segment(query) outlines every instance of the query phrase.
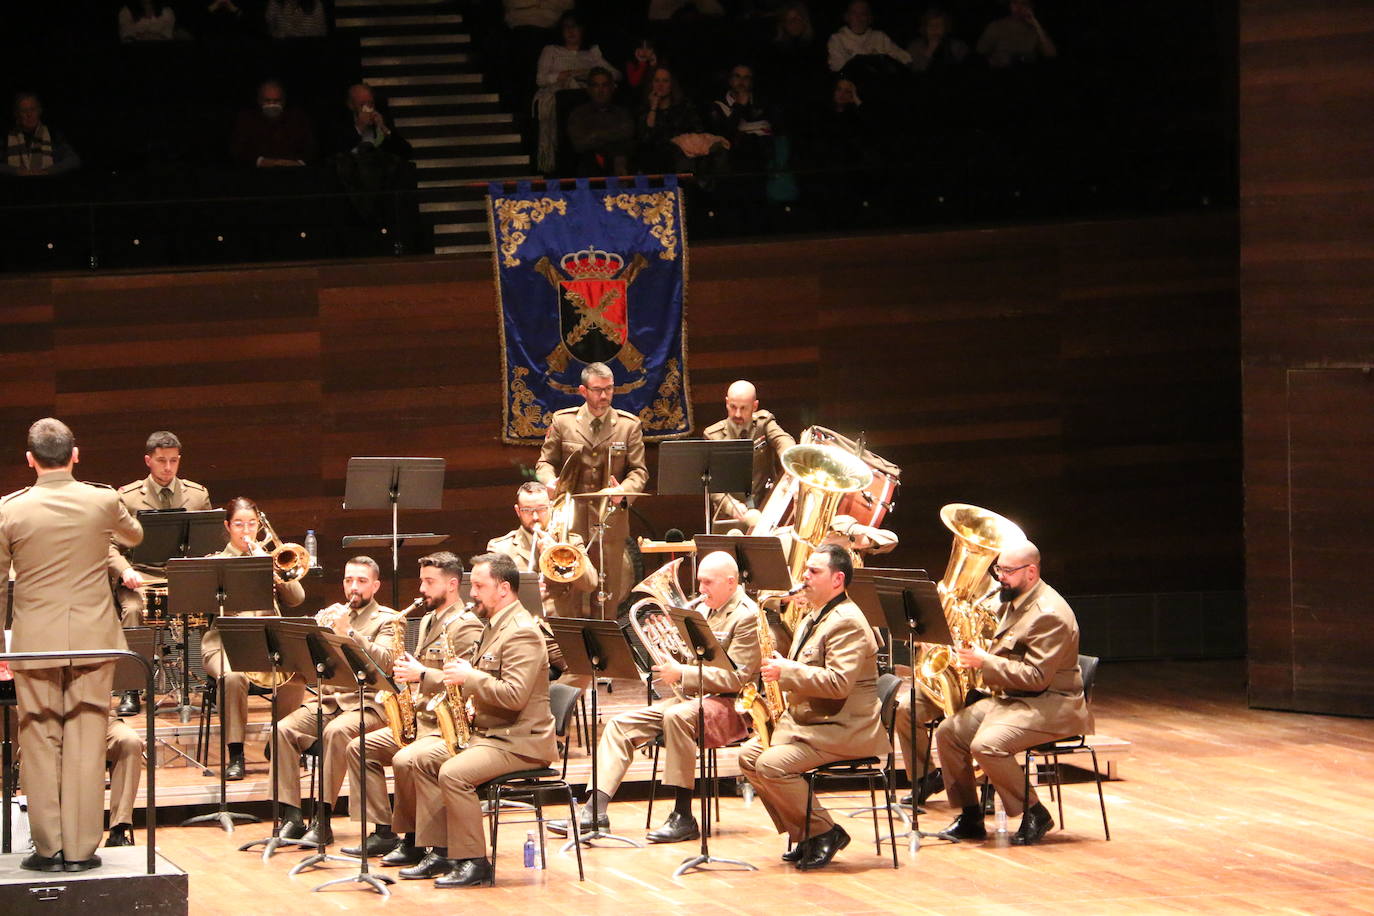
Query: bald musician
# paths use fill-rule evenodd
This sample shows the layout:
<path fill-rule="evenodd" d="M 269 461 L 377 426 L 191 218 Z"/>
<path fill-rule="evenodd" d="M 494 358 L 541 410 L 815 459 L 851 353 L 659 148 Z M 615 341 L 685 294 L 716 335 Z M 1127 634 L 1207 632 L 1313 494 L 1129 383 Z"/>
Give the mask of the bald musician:
<path fill-rule="evenodd" d="M 1025 813 L 1012 845 L 1037 844 L 1054 822 L 1033 791 L 1024 796 L 1024 777 L 1015 754 L 1035 745 L 1070 735 L 1090 733 L 1094 723 L 1086 702 L 1078 659 L 1079 633 L 1075 616 L 1066 601 L 1040 577 L 1040 551 L 1029 541 L 1005 550 L 991 570 L 1001 584 L 1000 597 L 1003 602 L 993 642 L 986 652 L 978 646 L 957 648 L 960 666 L 981 672 L 984 685 L 994 695 L 982 697 L 944 720 L 935 732 L 948 800 L 962 811 L 940 836 L 955 840 L 981 840 L 986 835 L 972 768 L 975 760 L 995 788 L 1009 817 Z"/>
<path fill-rule="evenodd" d="M 737 380 L 729 386 L 725 400 L 727 417 L 705 429 L 702 436 L 710 440 L 749 439 L 753 444 L 753 466 L 751 489 L 748 494 L 711 494 L 713 517 L 718 520 L 732 519 L 741 521 L 744 527 L 752 527 L 760 518 L 759 510 L 766 498 L 769 490 L 782 474 L 781 456 L 786 450 L 796 445 L 795 439 L 784 430 L 769 411 L 760 409 L 755 386 L 747 380 Z"/>

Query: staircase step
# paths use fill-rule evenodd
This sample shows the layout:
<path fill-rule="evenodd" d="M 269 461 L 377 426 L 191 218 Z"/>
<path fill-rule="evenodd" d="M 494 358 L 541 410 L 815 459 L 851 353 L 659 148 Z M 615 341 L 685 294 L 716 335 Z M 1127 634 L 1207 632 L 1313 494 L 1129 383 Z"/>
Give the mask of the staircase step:
<path fill-rule="evenodd" d="M 455 32 L 450 34 L 428 35 L 382 35 L 361 37 L 359 41 L 361 47 L 365 48 L 407 46 L 463 44 L 470 44 L 470 37 L 467 33 Z"/>
<path fill-rule="evenodd" d="M 478 146 L 488 146 L 518 144 L 521 139 L 520 134 L 508 133 L 506 134 L 484 134 L 453 136 L 425 137 L 416 137 L 408 140 L 413 148 L 420 149 Z"/>
<path fill-rule="evenodd" d="M 335 24 L 338 29 L 388 29 L 441 26 L 454 26 L 461 25 L 463 21 L 461 14 L 429 14 L 427 15 L 383 15 L 337 18 Z"/>
<path fill-rule="evenodd" d="M 483 244 L 451 245 L 435 246 L 434 253 L 440 254 L 490 253 L 493 250 L 490 241 Z"/>
<path fill-rule="evenodd" d="M 522 165 L 529 165 L 529 156 L 524 154 L 517 155 L 456 157 L 450 157 L 429 159 L 417 158 L 415 162 L 416 167 L 423 170 L 442 169 L 465 169 Z"/>
<path fill-rule="evenodd" d="M 408 55 L 363 57 L 361 62 L 364 69 L 371 68 L 415 67 L 466 64 L 470 58 L 467 53 L 450 53 L 448 54 L 416 54 Z"/>
<path fill-rule="evenodd" d="M 465 178 L 434 178 L 417 181 L 417 189 L 425 190 L 476 191 L 472 186 L 476 183 L 488 180 L 498 180 L 502 182 L 511 182 L 523 180 L 527 180 L 532 182 L 545 180 L 540 174 L 494 174 Z"/>
<path fill-rule="evenodd" d="M 379 7 L 403 7 L 407 6 L 420 7 L 431 7 L 444 5 L 449 0 L 335 0 L 334 5 L 336 9 L 349 9 Z"/>
<path fill-rule="evenodd" d="M 394 97 L 389 100 L 389 104 L 393 111 L 400 109 L 427 110 L 426 114 L 436 115 L 457 113 L 445 109 L 479 106 L 497 106 L 499 99 L 496 93 L 469 92 L 461 94 L 406 96 Z"/>
<path fill-rule="evenodd" d="M 458 115 L 445 115 L 429 117 L 404 117 L 395 119 L 397 126 L 409 130 L 425 128 L 459 127 L 495 124 L 510 124 L 514 120 L 509 112 L 491 112 L 489 113 Z"/>
<path fill-rule="evenodd" d="M 421 213 L 448 213 L 471 212 L 485 213 L 486 205 L 485 200 L 447 200 L 443 201 L 433 201 L 420 203 L 419 208 Z"/>
<path fill-rule="evenodd" d="M 367 82 L 374 87 L 444 87 L 481 84 L 484 76 L 480 73 L 452 73 L 452 74 L 369 77 Z"/>

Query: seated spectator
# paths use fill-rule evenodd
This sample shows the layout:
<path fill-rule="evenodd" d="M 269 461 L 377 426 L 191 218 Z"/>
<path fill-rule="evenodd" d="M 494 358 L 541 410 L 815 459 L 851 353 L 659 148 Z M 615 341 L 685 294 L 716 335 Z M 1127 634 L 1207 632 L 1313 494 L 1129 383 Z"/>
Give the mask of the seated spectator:
<path fill-rule="evenodd" d="M 643 38 L 636 46 L 632 57 L 626 64 L 625 71 L 626 83 L 631 90 L 638 91 L 646 78 L 650 75 L 659 62 L 654 43 L 651 38 Z"/>
<path fill-rule="evenodd" d="M 769 96 L 777 103 L 786 122 L 790 123 L 801 119 L 813 100 L 824 91 L 828 72 L 824 44 L 816 39 L 808 8 L 804 3 L 793 0 L 780 8 L 774 37 L 763 50 L 759 76 L 769 90 Z"/>
<path fill-rule="evenodd" d="M 283 39 L 325 36 L 328 33 L 324 6 L 322 0 L 268 0 L 265 17 L 269 36 L 275 39 Z"/>
<path fill-rule="evenodd" d="M 635 128 L 634 120 L 628 110 L 612 101 L 618 86 L 612 74 L 604 68 L 596 67 L 589 73 L 588 90 L 590 100 L 574 109 L 568 118 L 568 134 L 577 157 L 577 175 L 622 175 L 628 173 L 628 162 L 634 146 Z"/>
<path fill-rule="evenodd" d="M 494 62 L 502 90 L 509 105 L 522 110 L 526 107 L 537 88 L 534 76 L 541 51 L 555 37 L 554 30 L 562 16 L 573 8 L 575 0 L 503 0 L 504 22 L 508 30 L 505 36 L 505 54 Z"/>
<path fill-rule="evenodd" d="M 411 154 L 411 147 L 387 120 L 379 107 L 372 88 L 363 82 L 349 87 L 345 106 L 332 130 L 331 147 L 334 153 L 332 163 L 338 178 L 360 216 L 369 222 L 375 222 L 385 215 L 386 208 L 380 192 L 406 187 L 407 163 Z"/>
<path fill-rule="evenodd" d="M 1057 57 L 1057 48 L 1036 17 L 1032 0 L 1009 0 L 1009 15 L 991 22 L 985 29 L 977 42 L 976 50 L 992 69 L 1003 69 L 1022 64 L 1030 64 Z"/>
<path fill-rule="evenodd" d="M 176 20 L 175 14 L 170 4 L 165 4 L 159 0 L 133 0 L 120 9 L 118 15 L 119 38 L 123 42 L 150 41 L 164 41 L 173 40 L 175 36 Z"/>
<path fill-rule="evenodd" d="M 5 160 L 0 165 L 0 175 L 19 177 L 54 176 L 80 169 L 81 159 L 60 134 L 43 123 L 41 102 L 33 93 L 18 93 L 14 101 L 14 127 L 7 135 Z"/>
<path fill-rule="evenodd" d="M 285 89 L 276 80 L 267 80 L 259 86 L 256 108 L 240 112 L 231 137 L 231 158 L 238 164 L 261 168 L 304 166 L 316 158 L 316 143 L 312 128 L 304 112 L 299 109 L 287 107 Z"/>
<path fill-rule="evenodd" d="M 607 62 L 596 45 L 586 48 L 584 26 L 576 14 L 566 13 L 560 20 L 561 44 L 551 44 L 545 47 L 538 62 L 536 80 L 539 87 L 534 98 L 534 110 L 539 122 L 538 168 L 544 173 L 552 172 L 556 166 L 558 142 L 557 97 L 560 92 L 584 90 L 592 67 L 602 67 L 618 78 L 619 72 Z"/>
<path fill-rule="evenodd" d="M 684 150 L 681 144 L 673 142 L 675 138 L 686 136 L 701 136 L 702 127 L 701 120 L 695 108 L 688 100 L 668 67 L 659 64 L 644 85 L 643 98 L 636 122 L 639 170 L 650 173 L 672 173 L 690 171 L 692 149 Z"/>
<path fill-rule="evenodd" d="M 747 64 L 738 64 L 731 69 L 728 80 L 728 89 L 723 98 L 714 102 L 708 110 L 707 131 L 724 138 L 730 144 L 726 159 L 731 171 L 738 173 L 761 173 L 766 170 L 772 157 L 773 141 L 773 128 L 766 109 L 759 102 L 754 92 L 754 72 Z"/>
<path fill-rule="evenodd" d="M 938 8 L 930 8 L 922 16 L 919 36 L 908 45 L 908 52 L 911 57 L 911 69 L 916 72 L 933 73 L 960 65 L 967 57 L 969 49 L 966 43 L 951 35 L 952 20 L 950 14 Z"/>
<path fill-rule="evenodd" d="M 851 226 L 862 219 L 860 202 L 873 193 L 872 170 L 882 159 L 870 113 L 863 104 L 856 83 L 842 76 L 834 81 L 832 89 L 810 121 L 810 128 L 800 145 L 798 158 L 808 171 L 803 180 L 805 196 L 813 205 L 824 226 Z"/>
<path fill-rule="evenodd" d="M 855 58 L 874 57 L 886 57 L 904 66 L 910 66 L 911 58 L 906 51 L 896 45 L 885 32 L 871 28 L 873 18 L 870 3 L 866 0 L 852 0 L 846 8 L 844 25 L 830 37 L 827 48 L 829 66 L 832 72 L 842 72 Z"/>

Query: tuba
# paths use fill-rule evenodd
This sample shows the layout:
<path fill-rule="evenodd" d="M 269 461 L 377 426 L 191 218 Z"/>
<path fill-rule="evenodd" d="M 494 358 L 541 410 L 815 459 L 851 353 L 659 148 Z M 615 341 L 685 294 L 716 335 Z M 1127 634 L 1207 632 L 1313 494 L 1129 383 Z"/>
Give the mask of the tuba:
<path fill-rule="evenodd" d="M 684 559 L 680 557 L 665 564 L 631 589 L 651 595 L 634 603 L 628 611 L 629 626 L 656 665 L 676 662 L 686 665 L 694 664 L 696 660 L 691 648 L 687 646 L 666 612 L 665 607 L 689 608 L 695 603 L 687 598 L 678 581 L 678 570 Z M 679 684 L 673 684 L 672 689 L 678 701 L 686 700 Z"/>
<path fill-rule="evenodd" d="M 967 504 L 955 503 L 942 507 L 941 519 L 955 537 L 945 574 L 936 587 L 955 646 L 989 646 L 996 627 L 996 585 L 990 574 L 991 565 L 1004 550 L 1026 540 L 1024 532 L 1013 522 L 991 511 Z M 963 706 L 967 691 L 983 687 L 977 671 L 963 671 L 957 667 L 955 650 L 948 646 L 923 646 L 916 666 L 917 682 L 922 692 L 950 716 Z"/>
<path fill-rule="evenodd" d="M 569 533 L 573 525 L 575 506 L 570 494 L 565 493 L 556 499 L 551 509 L 549 532 L 542 539 L 552 542 L 546 547 L 542 548 L 539 559 L 539 571 L 547 580 L 557 583 L 571 583 L 586 576 L 590 563 L 586 550 L 569 542 Z"/>
<path fill-rule="evenodd" d="M 267 536 L 256 544 L 272 557 L 274 578 L 281 582 L 289 582 L 303 578 L 311 568 L 312 558 L 302 545 L 294 543 L 285 543 L 280 540 L 271 525 L 265 513 L 259 510 L 260 526 Z"/>

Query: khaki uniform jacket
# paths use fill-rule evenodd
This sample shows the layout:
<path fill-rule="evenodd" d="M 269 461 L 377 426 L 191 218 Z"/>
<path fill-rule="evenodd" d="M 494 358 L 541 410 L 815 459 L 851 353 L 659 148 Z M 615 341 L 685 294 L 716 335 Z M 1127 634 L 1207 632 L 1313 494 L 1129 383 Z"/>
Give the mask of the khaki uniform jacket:
<path fill-rule="evenodd" d="M 524 757 L 549 762 L 558 756 L 548 692 L 548 661 L 543 638 L 535 618 L 516 600 L 495 612 L 481 633 L 480 639 L 468 657 L 474 667 L 462 686 L 463 698 L 471 700 L 474 709 L 472 746 L 491 746 Z"/>
<path fill-rule="evenodd" d="M 425 708 L 427 701 L 443 691 L 442 669 L 447 657 L 446 640 L 450 642 L 460 656 L 474 645 L 482 629 L 482 621 L 460 604 L 452 604 L 424 616 L 421 621 L 414 656 L 428 668 L 419 681 L 420 700 L 416 705 L 418 734 L 437 733 L 437 718 Z"/>
<path fill-rule="evenodd" d="M 981 670 L 985 686 L 1000 690 L 998 723 L 1058 735 L 1091 734 L 1094 720 L 1085 700 L 1081 674 L 1078 664 L 1079 632 L 1074 613 L 1063 598 L 1042 579 L 1025 596 L 1020 605 L 1003 615 L 988 653 L 994 657 L 986 660 Z"/>
<path fill-rule="evenodd" d="M 590 412 L 584 404 L 556 411 L 547 432 L 536 467 L 537 480 L 547 485 L 557 480 L 566 463 L 575 456 L 566 481 L 568 491 L 573 493 L 590 492 L 606 486 L 613 475 L 622 489 L 643 493 L 648 480 L 641 423 L 635 415 L 612 408 L 602 419 L 602 427 L 596 435 L 592 433 Z"/>
<path fill-rule="evenodd" d="M 255 611 L 245 611 L 229 616 L 248 617 L 270 617 L 281 616 L 280 605 L 284 604 L 289 607 L 297 607 L 305 601 L 304 587 L 299 580 L 284 582 L 274 580 L 274 608 Z M 211 626 L 206 632 L 202 642 L 202 654 L 222 649 L 222 640 L 216 627 Z M 248 555 L 236 549 L 231 542 L 219 553 L 212 556 L 239 557 Z M 213 612 L 215 608 L 210 608 L 206 611 Z"/>
<path fill-rule="evenodd" d="M 0 570 L 15 570 L 12 651 L 34 652 L 88 649 L 123 649 L 127 647 L 120 621 L 116 616 L 107 573 L 110 539 L 131 547 L 142 540 L 142 528 L 110 487 L 76 481 L 68 470 L 45 472 L 32 486 L 0 499 Z M 66 666 L 61 659 L 14 663 L 16 670 Z"/>
<path fill-rule="evenodd" d="M 796 445 L 795 439 L 782 428 L 768 410 L 760 410 L 755 412 L 748 428 L 737 433 L 732 430 L 728 418 L 706 427 L 703 433 L 704 439 L 723 440 L 734 438 L 753 439 L 752 485 L 750 494 L 712 494 L 713 516 L 724 518 L 742 518 L 747 508 L 761 508 L 771 485 L 782 476 L 781 456 L 786 450 Z"/>
<path fill-rule="evenodd" d="M 697 671 L 694 666 L 685 666 L 682 681 L 683 692 L 691 696 L 700 693 L 720 695 L 734 695 L 757 677 L 761 662 L 757 629 L 758 609 L 754 601 L 747 596 L 741 586 L 722 607 L 711 611 L 708 616 L 708 624 L 734 666 L 731 670 L 703 665 L 702 676 L 705 686 L 704 692 L 699 689 Z"/>
<path fill-rule="evenodd" d="M 580 595 L 595 590 L 599 581 L 594 565 L 588 562 L 586 573 L 580 578 L 568 583 L 558 583 L 545 580 L 547 596 L 543 603 L 543 616 L 548 617 L 580 617 L 581 603 Z M 489 540 L 486 551 L 504 554 L 514 560 L 520 570 L 530 569 L 532 538 L 529 531 L 520 527 L 500 537 Z M 567 541 L 577 547 L 583 544 L 582 536 L 570 531 Z"/>
<path fill-rule="evenodd" d="M 150 476 L 142 480 L 129 483 L 118 490 L 119 496 L 131 515 L 136 516 L 138 511 L 163 509 L 158 493 L 160 489 Z M 198 483 L 175 477 L 171 485 L 170 508 L 194 511 L 207 511 L 212 509 L 208 489 Z M 110 548 L 109 563 L 110 572 L 117 581 L 132 564 L 112 543 Z M 151 567 L 139 566 L 140 571 L 153 572 L 162 575 L 166 571 L 161 567 Z"/>
<path fill-rule="evenodd" d="M 404 621 L 397 612 L 372 600 L 365 606 L 353 613 L 345 603 L 335 603 L 316 614 L 316 622 L 325 627 L 329 627 L 328 621 L 341 611 L 349 614 L 353 644 L 367 655 L 381 669 L 390 675 L 395 662 L 404 651 Z M 357 712 L 359 707 L 357 690 L 326 685 L 321 685 L 321 704 L 326 715 L 342 712 Z M 364 705 L 380 715 L 383 711 L 370 692 Z"/>
<path fill-rule="evenodd" d="M 798 634 L 805 634 L 805 641 L 794 641 L 788 657 L 804 663 L 799 670 L 784 669 L 779 682 L 784 690 L 788 708 L 777 724 L 771 743 L 803 743 L 819 751 L 848 758 L 886 755 L 891 746 L 881 721 L 877 689 L 877 641 L 861 611 L 846 596 L 822 617 L 818 624 L 809 624 L 820 612 L 812 611 L 799 625 Z"/>

